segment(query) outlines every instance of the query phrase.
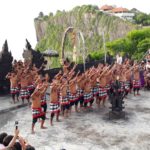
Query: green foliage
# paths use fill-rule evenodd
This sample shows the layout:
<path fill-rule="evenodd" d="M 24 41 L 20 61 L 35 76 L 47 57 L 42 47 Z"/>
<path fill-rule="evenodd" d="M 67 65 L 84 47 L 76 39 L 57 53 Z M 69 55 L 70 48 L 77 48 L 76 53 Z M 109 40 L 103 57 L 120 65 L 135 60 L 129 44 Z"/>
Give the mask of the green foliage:
<path fill-rule="evenodd" d="M 146 38 L 144 39 L 138 43 L 137 48 L 138 48 L 138 52 L 146 52 L 146 49 L 147 51 L 150 47 L 150 38 Z"/>
<path fill-rule="evenodd" d="M 95 51 L 91 53 L 90 54 L 90 58 L 93 60 L 99 60 L 103 58 L 104 58 L 104 50 L 98 50 L 100 51 Z"/>
<path fill-rule="evenodd" d="M 147 29 L 136 30 L 129 32 L 125 38 L 123 38 L 110 42 L 109 41 L 106 45 L 109 50 L 115 53 L 120 52 L 125 53 L 129 53 L 132 58 L 137 59 L 141 59 L 142 55 L 150 48 L 150 28 L 145 28 Z"/>
<path fill-rule="evenodd" d="M 150 25 L 150 14 L 145 14 L 147 13 L 138 12 L 140 13 L 136 13 L 134 17 L 135 23 L 140 24 L 145 26 Z"/>

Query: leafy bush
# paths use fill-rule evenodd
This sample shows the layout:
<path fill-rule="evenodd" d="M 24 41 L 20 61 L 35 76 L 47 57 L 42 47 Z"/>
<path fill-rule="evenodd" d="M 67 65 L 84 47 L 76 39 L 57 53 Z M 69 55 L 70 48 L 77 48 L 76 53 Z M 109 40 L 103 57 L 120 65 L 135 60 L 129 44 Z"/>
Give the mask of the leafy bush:
<path fill-rule="evenodd" d="M 129 32 L 125 38 L 120 38 L 122 39 L 115 40 L 111 42 L 108 42 L 106 45 L 109 50 L 115 53 L 120 52 L 125 53 L 129 53 L 132 58 L 137 59 L 141 59 L 142 55 L 150 48 L 150 28 L 145 28 L 147 29 L 136 30 Z"/>
<path fill-rule="evenodd" d="M 100 51 L 97 51 L 90 53 L 90 56 L 92 60 L 99 60 L 103 58 L 104 58 L 104 51 L 102 50 L 98 50 Z"/>

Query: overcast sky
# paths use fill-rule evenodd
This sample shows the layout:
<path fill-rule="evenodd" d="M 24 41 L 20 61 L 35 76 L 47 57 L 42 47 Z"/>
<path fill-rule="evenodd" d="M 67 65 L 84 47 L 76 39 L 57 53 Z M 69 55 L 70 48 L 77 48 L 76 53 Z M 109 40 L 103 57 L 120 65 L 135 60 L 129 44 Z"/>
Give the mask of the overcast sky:
<path fill-rule="evenodd" d="M 25 46 L 25 39 L 27 38 L 30 42 L 33 48 L 35 47 L 36 43 L 36 37 L 34 25 L 34 18 L 38 16 L 39 12 L 41 11 L 45 14 L 49 15 L 49 12 L 55 12 L 58 10 L 70 10 L 74 7 L 78 5 L 89 4 L 98 5 L 99 7 L 105 4 L 108 4 L 125 7 L 129 9 L 134 8 L 136 8 L 144 12 L 149 13 L 150 13 L 150 1 L 148 0 L 1 0 L 0 3 L 0 50 L 6 38 L 8 41 L 9 50 L 11 50 L 13 55 L 16 59 L 18 59 L 22 58 L 22 53 Z"/>

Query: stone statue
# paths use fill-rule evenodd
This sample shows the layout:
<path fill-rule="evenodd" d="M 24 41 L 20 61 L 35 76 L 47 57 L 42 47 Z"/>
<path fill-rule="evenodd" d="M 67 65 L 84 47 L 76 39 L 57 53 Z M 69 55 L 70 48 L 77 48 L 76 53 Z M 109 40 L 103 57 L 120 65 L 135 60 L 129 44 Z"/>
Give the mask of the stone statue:
<path fill-rule="evenodd" d="M 41 65 L 45 62 L 44 59 L 43 53 L 42 55 L 40 52 L 33 49 L 32 48 L 32 47 L 28 40 L 26 38 L 26 47 L 25 45 L 26 48 L 23 53 L 23 57 L 25 61 L 30 62 L 33 64 L 31 65 L 35 64 L 37 68 L 38 67 L 39 68 L 40 66 L 41 68 Z"/>
<path fill-rule="evenodd" d="M 115 79 L 117 80 L 115 82 L 111 84 L 111 89 L 109 94 L 110 100 L 110 102 L 112 106 L 110 107 L 111 111 L 109 113 L 109 119 L 114 118 L 116 119 L 125 118 L 125 112 L 122 110 L 126 107 L 123 106 L 124 102 L 123 100 L 125 96 L 125 94 L 124 89 L 122 92 L 121 89 L 121 81 L 120 83 L 119 79 Z"/>

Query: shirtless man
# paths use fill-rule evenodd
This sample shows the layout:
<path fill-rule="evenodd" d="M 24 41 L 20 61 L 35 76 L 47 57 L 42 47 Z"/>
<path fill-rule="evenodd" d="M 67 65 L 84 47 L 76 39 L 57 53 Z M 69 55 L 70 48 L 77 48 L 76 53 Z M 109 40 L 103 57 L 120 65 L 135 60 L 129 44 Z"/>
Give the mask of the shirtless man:
<path fill-rule="evenodd" d="M 92 90 L 90 79 L 87 77 L 85 81 L 84 92 L 84 107 L 86 111 L 88 107 L 88 102 L 89 104 L 90 102 L 90 106 L 89 107 L 92 108 L 92 105 L 94 101 Z"/>
<path fill-rule="evenodd" d="M 63 117 L 68 117 L 69 108 L 70 104 L 68 97 L 68 92 L 67 94 L 68 88 L 67 80 L 65 83 L 65 80 L 63 84 L 62 82 L 62 87 L 61 85 L 60 90 L 59 99 L 62 110 L 62 113 Z"/>
<path fill-rule="evenodd" d="M 45 78 L 41 78 L 41 79 L 36 88 L 39 88 L 43 86 L 44 88 L 45 86 L 45 91 L 43 91 L 43 95 L 41 97 L 41 106 L 43 110 L 44 114 L 45 112 L 45 117 L 46 119 L 47 105 L 46 92 L 48 87 L 48 83 L 46 79 Z"/>
<path fill-rule="evenodd" d="M 69 83 L 69 91 L 68 95 L 69 93 L 68 97 L 69 95 L 70 108 L 70 112 L 71 114 L 72 106 L 76 105 L 75 106 L 75 111 L 78 112 L 78 108 L 77 110 L 78 104 L 78 98 L 77 87 L 76 78 L 72 79 Z"/>
<path fill-rule="evenodd" d="M 80 103 L 80 108 L 82 109 L 83 108 L 84 98 L 83 93 L 84 95 L 84 88 L 85 84 L 84 86 L 85 80 L 84 82 L 85 77 L 83 73 L 81 76 L 77 78 L 78 94 L 78 99 Z"/>
<path fill-rule="evenodd" d="M 90 77 L 92 89 L 93 96 L 96 100 L 97 98 L 98 93 L 99 85 L 97 81 L 97 74 L 95 71 L 94 74 L 93 73 L 91 77 Z"/>
<path fill-rule="evenodd" d="M 31 96 L 32 100 L 32 107 L 31 105 L 32 109 L 32 114 L 33 118 L 32 127 L 32 133 L 34 133 L 34 131 L 35 123 L 36 123 L 38 118 L 41 118 L 42 119 L 41 124 L 41 129 L 45 129 L 47 127 L 44 127 L 45 118 L 45 114 L 42 110 L 41 105 L 41 101 L 40 101 L 44 93 L 46 88 L 47 88 L 44 84 L 42 87 L 38 88 L 37 87 Z"/>
<path fill-rule="evenodd" d="M 59 86 L 61 86 L 56 83 L 52 83 L 51 86 L 50 101 L 50 116 L 51 114 L 50 119 L 50 125 L 53 126 L 53 119 L 56 113 L 56 121 L 60 122 L 59 121 L 60 108 L 59 101 Z"/>
<path fill-rule="evenodd" d="M 125 83 L 125 89 L 126 95 L 125 93 L 126 97 L 130 91 L 131 92 L 132 87 L 131 78 L 131 70 L 129 66 L 126 66 L 125 75 L 126 80 Z"/>
<path fill-rule="evenodd" d="M 34 85 L 34 77 L 32 73 L 32 70 L 28 70 L 27 75 L 28 73 L 28 84 L 27 88 L 30 94 L 30 96 L 33 92 L 35 88 Z"/>
<path fill-rule="evenodd" d="M 70 69 L 68 69 L 70 65 L 69 62 L 65 61 L 63 63 L 63 72 L 64 74 L 68 74 L 69 70 Z"/>
<path fill-rule="evenodd" d="M 20 86 L 21 84 L 20 96 L 22 100 L 23 104 L 24 103 L 24 99 L 27 99 L 28 103 L 29 103 L 30 94 L 27 87 L 28 85 L 28 77 L 30 76 L 25 73 L 27 72 L 23 72 L 20 78 Z"/>
<path fill-rule="evenodd" d="M 43 85 L 45 85 L 45 87 L 46 87 L 43 95 L 42 96 L 41 103 L 41 107 L 42 107 L 45 114 L 45 118 L 46 118 L 47 106 L 47 100 L 46 93 L 49 83 L 49 77 L 47 73 L 45 76 L 46 77 L 41 80 Z"/>
<path fill-rule="evenodd" d="M 139 94 L 140 86 L 140 77 L 138 65 L 135 65 L 133 71 L 133 86 L 134 96 L 136 96 L 135 92 L 137 91 L 137 95 L 141 95 Z"/>
<path fill-rule="evenodd" d="M 119 72 L 120 79 L 119 80 L 121 85 L 120 92 L 123 93 L 124 93 L 125 89 L 125 84 L 124 84 L 126 80 L 125 71 L 125 69 L 123 67 Z"/>
<path fill-rule="evenodd" d="M 19 96 L 18 80 L 17 75 L 15 72 L 10 72 L 12 73 L 8 73 L 6 77 L 6 78 L 10 80 L 10 88 L 13 102 L 15 103 L 16 102 L 15 99 L 15 95 L 17 99 L 18 102 L 19 100 L 18 98 Z"/>
<path fill-rule="evenodd" d="M 99 87 L 99 97 L 98 106 L 99 108 L 102 101 L 104 107 L 105 107 L 105 103 L 107 96 L 107 91 L 106 87 L 107 83 L 107 78 L 109 74 L 108 70 L 109 68 L 108 67 L 104 67 L 103 72 L 100 74 L 99 79 L 100 86 Z"/>

